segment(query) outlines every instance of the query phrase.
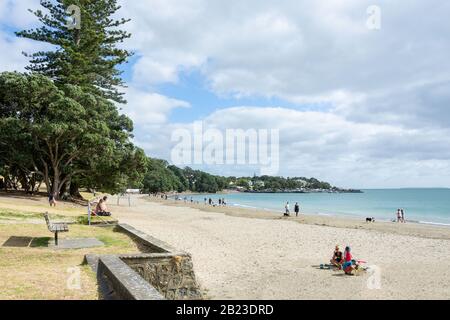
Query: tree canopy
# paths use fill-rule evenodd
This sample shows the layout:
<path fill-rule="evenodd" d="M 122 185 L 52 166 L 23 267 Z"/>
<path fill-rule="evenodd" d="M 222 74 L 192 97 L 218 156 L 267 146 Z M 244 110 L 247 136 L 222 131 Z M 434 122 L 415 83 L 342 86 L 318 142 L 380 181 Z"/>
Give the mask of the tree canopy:
<path fill-rule="evenodd" d="M 31 11 L 43 25 L 39 28 L 17 32 L 17 36 L 26 38 L 50 44 L 56 49 L 24 54 L 32 59 L 27 69 L 47 76 L 54 81 L 57 86 L 69 83 L 80 87 L 84 90 L 117 102 L 125 102 L 117 87 L 123 85 L 120 70 L 116 67 L 125 62 L 133 54 L 119 47 L 120 43 L 132 35 L 119 28 L 129 20 L 123 18 L 118 20 L 113 17 L 120 8 L 117 4 L 117 0 L 56 0 L 52 1 L 46 0 L 41 0 L 40 3 L 44 10 Z M 80 25 L 75 28 L 69 27 L 68 22 L 69 15 L 67 10 L 71 4 L 78 7 L 80 11 Z"/>
<path fill-rule="evenodd" d="M 194 170 L 188 167 L 183 169 L 168 164 L 168 162 L 164 160 L 149 158 L 147 169 L 143 184 L 143 191 L 147 193 L 152 193 L 176 191 L 179 192 L 188 191 L 207 193 L 215 193 L 226 188 L 228 184 L 226 178 L 224 177 L 212 175 L 199 170 Z"/>
<path fill-rule="evenodd" d="M 117 192 L 131 184 L 133 180 L 139 180 L 137 175 L 144 173 L 146 159 L 142 150 L 136 149 L 130 141 L 132 124 L 128 118 L 119 114 L 115 105 L 106 99 L 84 91 L 79 87 L 67 84 L 60 89 L 47 77 L 37 74 L 26 75 L 6 72 L 0 74 L 0 165 L 10 173 L 14 170 L 24 176 L 37 175 L 43 179 L 47 186 L 48 191 L 58 195 L 73 182 L 92 188 L 100 188 L 106 191 Z"/>

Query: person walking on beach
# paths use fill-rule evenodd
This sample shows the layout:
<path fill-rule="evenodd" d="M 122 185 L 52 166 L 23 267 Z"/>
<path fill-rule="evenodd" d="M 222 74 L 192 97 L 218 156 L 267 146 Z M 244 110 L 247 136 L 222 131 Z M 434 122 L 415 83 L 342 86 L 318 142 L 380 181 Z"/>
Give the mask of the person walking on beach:
<path fill-rule="evenodd" d="M 399 208 L 397 211 L 397 223 L 400 223 L 401 221 L 401 211 Z"/>
<path fill-rule="evenodd" d="M 299 211 L 299 205 L 297 201 L 294 207 L 294 209 L 296 216 L 297 217 L 298 217 Z"/>
<path fill-rule="evenodd" d="M 400 211 L 401 217 L 401 221 L 402 223 L 406 223 L 405 219 L 405 215 L 403 207 Z"/>
<path fill-rule="evenodd" d="M 289 206 L 289 202 L 287 202 L 285 206 L 285 214 L 283 215 L 287 216 L 290 216 Z"/>

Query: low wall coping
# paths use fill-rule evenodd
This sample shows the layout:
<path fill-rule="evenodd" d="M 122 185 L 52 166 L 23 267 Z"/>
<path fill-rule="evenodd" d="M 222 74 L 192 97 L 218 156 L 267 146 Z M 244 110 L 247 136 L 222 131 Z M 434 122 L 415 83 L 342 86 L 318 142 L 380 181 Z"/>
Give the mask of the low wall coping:
<path fill-rule="evenodd" d="M 119 291 L 120 296 L 125 299 L 132 300 L 165 300 L 165 298 L 152 286 L 146 281 L 143 278 L 116 255 L 103 255 L 99 257 L 98 267 L 101 272 L 106 275 L 108 279 L 112 284 L 115 289 Z"/>
<path fill-rule="evenodd" d="M 166 243 L 147 234 L 141 231 L 140 231 L 129 225 L 124 223 L 119 223 L 117 226 L 130 235 L 134 238 L 137 239 L 146 246 L 151 248 L 159 253 L 172 253 L 176 252 L 182 255 L 188 255 L 185 252 L 178 250 Z"/>

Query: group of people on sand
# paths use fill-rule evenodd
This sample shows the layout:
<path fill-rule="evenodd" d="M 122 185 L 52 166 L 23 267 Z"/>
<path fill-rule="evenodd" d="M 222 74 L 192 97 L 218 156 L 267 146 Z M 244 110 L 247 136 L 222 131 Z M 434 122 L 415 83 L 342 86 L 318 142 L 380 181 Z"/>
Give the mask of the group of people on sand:
<path fill-rule="evenodd" d="M 284 215 L 285 217 L 289 217 L 290 215 L 290 209 L 289 200 L 285 205 L 285 211 Z M 300 206 L 297 201 L 294 206 L 294 211 L 296 215 L 296 217 L 298 217 L 300 210 Z"/>
<path fill-rule="evenodd" d="M 397 218 L 396 216 L 397 220 L 395 220 L 399 223 L 406 223 L 405 217 L 405 213 L 404 209 L 397 209 Z"/>
<path fill-rule="evenodd" d="M 347 245 L 345 249 L 343 254 L 338 245 L 336 245 L 332 258 L 330 261 L 331 265 L 338 268 L 339 270 L 343 270 L 347 275 L 352 275 L 354 274 L 354 270 L 358 270 L 359 266 L 359 263 L 355 260 L 354 260 L 352 255 L 351 252 L 351 248 Z"/>
<path fill-rule="evenodd" d="M 207 198 L 205 197 L 204 199 L 204 203 L 205 205 L 209 205 L 214 207 L 219 206 L 225 206 L 228 204 L 225 202 L 225 198 L 219 198 L 217 203 L 216 204 L 212 198 Z"/>

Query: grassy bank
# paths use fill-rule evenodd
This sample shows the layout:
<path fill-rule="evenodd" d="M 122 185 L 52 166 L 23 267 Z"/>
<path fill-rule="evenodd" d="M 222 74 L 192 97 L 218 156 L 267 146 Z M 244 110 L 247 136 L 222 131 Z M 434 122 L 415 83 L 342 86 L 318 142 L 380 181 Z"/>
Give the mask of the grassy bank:
<path fill-rule="evenodd" d="M 75 222 L 85 208 L 68 203 L 62 204 L 55 209 L 49 210 L 45 200 L 40 198 L 12 198 L 2 195 L 0 199 L 0 275 L 0 299 L 84 299 L 98 299 L 97 284 L 95 276 L 88 265 L 83 265 L 84 255 L 90 254 L 137 253 L 138 249 L 129 237 L 115 230 L 113 226 L 109 227 L 91 227 L 75 223 L 69 226 L 70 232 L 61 234 L 59 239 L 70 238 L 95 238 L 105 243 L 103 247 L 83 249 L 59 250 L 49 247 L 49 243 L 53 238 L 53 234 L 49 232 L 42 216 L 42 212 L 50 211 L 52 220 L 59 221 L 63 220 Z M 72 289 L 70 285 L 71 274 L 80 271 L 81 288 Z M 19 210 L 22 203 L 24 210 Z"/>

